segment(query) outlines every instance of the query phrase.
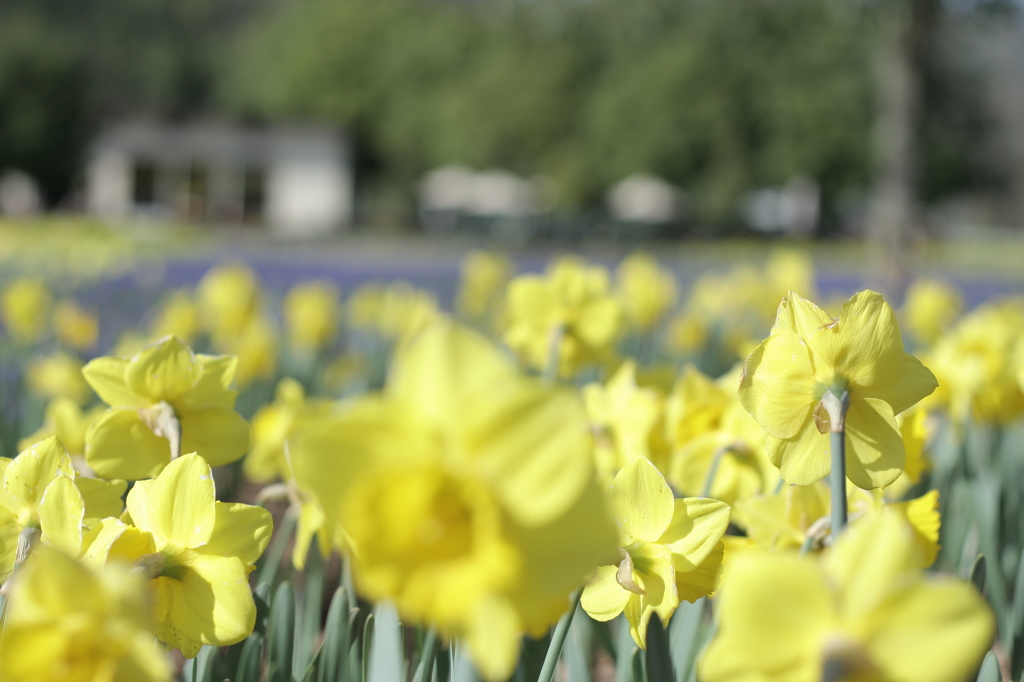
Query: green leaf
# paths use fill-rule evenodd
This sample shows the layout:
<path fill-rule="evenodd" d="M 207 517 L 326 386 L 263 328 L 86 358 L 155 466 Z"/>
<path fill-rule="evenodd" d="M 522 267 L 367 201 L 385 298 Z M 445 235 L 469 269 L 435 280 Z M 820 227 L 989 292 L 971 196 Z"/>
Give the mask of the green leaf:
<path fill-rule="evenodd" d="M 984 594 L 987 571 L 987 561 L 984 554 L 979 554 L 974 562 L 969 575 L 970 580 L 980 593 Z"/>
<path fill-rule="evenodd" d="M 277 587 L 270 613 L 267 640 L 268 655 L 267 660 L 267 682 L 291 682 L 294 651 L 296 612 L 295 595 L 290 583 L 284 582 Z"/>
<path fill-rule="evenodd" d="M 297 524 L 297 507 L 291 506 L 285 513 L 281 523 L 275 530 L 273 538 L 268 548 L 257 563 L 257 571 L 256 584 L 265 583 L 273 585 L 275 581 L 284 556 Z"/>
<path fill-rule="evenodd" d="M 648 682 L 674 682 L 675 678 L 670 651 L 668 635 L 658 615 L 654 613 L 650 619 L 647 631 L 646 666 Z"/>
<path fill-rule="evenodd" d="M 362 646 L 361 667 L 361 679 L 365 682 L 369 682 L 368 672 L 376 626 L 374 614 L 369 613 L 364 625 Z"/>
<path fill-rule="evenodd" d="M 419 662 L 415 673 L 412 682 L 430 682 L 430 678 L 434 667 L 434 662 L 438 648 L 438 637 L 435 630 L 432 628 L 427 631 Z"/>
<path fill-rule="evenodd" d="M 676 682 L 685 682 L 688 672 L 692 667 L 697 649 L 697 642 L 706 604 L 706 599 L 700 599 L 693 603 L 681 602 L 670 622 L 669 629 L 670 654 L 676 668 Z"/>
<path fill-rule="evenodd" d="M 336 590 L 329 606 L 324 631 L 324 637 L 320 652 L 320 663 L 318 673 L 318 682 L 346 682 L 348 670 L 346 660 L 350 645 L 349 636 L 348 607 L 348 598 L 344 587 L 340 587 Z"/>
<path fill-rule="evenodd" d="M 374 632 L 368 658 L 368 682 L 391 682 L 405 679 L 403 667 L 404 659 L 404 648 L 398 614 L 391 604 L 379 604 L 374 611 Z"/>
<path fill-rule="evenodd" d="M 324 563 L 316 544 L 312 542 L 305 565 L 299 626 L 296 633 L 295 656 L 293 674 L 300 675 L 310 664 L 315 654 L 320 633 L 324 584 Z"/>
<path fill-rule="evenodd" d="M 260 682 L 261 666 L 261 661 L 263 657 L 264 639 L 260 633 L 255 632 L 244 641 L 235 677 L 233 682 Z"/>
<path fill-rule="evenodd" d="M 620 615 L 613 621 L 617 627 L 616 632 L 616 682 L 630 682 L 634 681 L 633 672 L 633 659 L 639 650 L 629 632 L 629 627 L 624 617 Z"/>
<path fill-rule="evenodd" d="M 988 652 L 985 657 L 977 677 L 977 682 L 1000 682 L 1000 672 L 998 660 L 993 652 Z"/>

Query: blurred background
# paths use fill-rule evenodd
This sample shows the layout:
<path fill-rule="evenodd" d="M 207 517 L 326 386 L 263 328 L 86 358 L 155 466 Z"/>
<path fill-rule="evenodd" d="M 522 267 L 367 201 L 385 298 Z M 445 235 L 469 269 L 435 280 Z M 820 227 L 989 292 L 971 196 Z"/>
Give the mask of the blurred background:
<path fill-rule="evenodd" d="M 17 218 L 50 212 L 94 217 L 109 225 L 154 222 L 199 225 L 204 232 L 330 240 L 340 235 L 470 238 L 511 245 L 735 238 L 863 241 L 875 286 L 897 288 L 906 280 L 906 257 L 921 245 L 960 239 L 1014 239 L 1024 224 L 1024 31 L 1017 3 L 962 0 L 383 0 L 4 0 L 0 5 L 0 213 Z"/>

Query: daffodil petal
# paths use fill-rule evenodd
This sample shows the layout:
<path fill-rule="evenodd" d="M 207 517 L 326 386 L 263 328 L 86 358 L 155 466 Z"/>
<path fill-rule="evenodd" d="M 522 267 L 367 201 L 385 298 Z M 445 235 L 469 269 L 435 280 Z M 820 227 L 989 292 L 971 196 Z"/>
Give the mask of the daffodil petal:
<path fill-rule="evenodd" d="M 576 501 L 593 473 L 588 426 L 584 407 L 576 392 L 551 388 L 535 381 L 515 380 L 493 386 L 494 394 L 469 400 L 451 415 L 459 414 L 465 420 L 461 452 L 471 453 L 472 461 L 453 461 L 454 466 L 472 466 L 491 481 L 506 510 L 520 523 L 531 526 L 539 525 L 559 516 Z"/>
<path fill-rule="evenodd" d="M 904 578 L 915 575 L 922 563 L 920 549 L 913 541 L 913 530 L 905 517 L 891 510 L 884 510 L 878 513 L 868 515 L 851 524 L 823 560 L 827 569 L 840 588 L 840 594 L 849 596 L 844 606 L 848 614 L 853 617 L 869 613 L 887 598 L 895 586 L 905 584 Z"/>
<path fill-rule="evenodd" d="M 672 522 L 658 541 L 671 547 L 676 570 L 693 570 L 704 561 L 719 543 L 729 524 L 731 512 L 730 506 L 721 501 L 702 498 L 674 499 L 675 508 Z"/>
<path fill-rule="evenodd" d="M 675 506 L 673 494 L 661 473 L 648 459 L 640 457 L 634 460 L 621 469 L 612 482 L 610 496 L 614 516 L 622 531 L 628 536 L 650 542 L 658 541 L 672 523 Z"/>
<path fill-rule="evenodd" d="M 742 556 L 730 567 L 727 586 L 718 597 L 718 631 L 699 663 L 698 671 L 699 679 L 713 681 L 762 679 L 758 674 L 761 670 L 787 671 L 787 679 L 810 680 L 820 679 L 820 634 L 832 626 L 832 597 L 823 574 L 810 558 L 783 554 L 775 555 L 762 554 Z"/>
<path fill-rule="evenodd" d="M 209 355 L 197 354 L 195 358 L 202 370 L 202 374 L 194 386 L 178 398 L 176 405 L 185 409 L 200 407 L 220 407 L 234 409 L 238 391 L 229 388 L 238 368 L 238 357 L 230 355 Z"/>
<path fill-rule="evenodd" d="M 43 542 L 59 549 L 70 556 L 78 556 L 82 547 L 83 523 L 85 512 L 85 503 L 80 492 L 71 478 L 61 473 L 46 487 L 39 506 L 39 519 Z"/>
<path fill-rule="evenodd" d="M 838 374 L 861 387 L 870 387 L 880 383 L 886 385 L 900 373 L 905 352 L 895 313 L 879 292 L 866 290 L 856 294 L 844 303 L 838 323 L 818 330 L 807 339 L 814 353 Z"/>
<path fill-rule="evenodd" d="M 202 553 L 237 557 L 248 566 L 252 566 L 265 549 L 273 530 L 273 520 L 271 514 L 265 509 L 247 504 L 216 502 L 216 523 L 209 542 L 202 548 Z"/>
<path fill-rule="evenodd" d="M 137 480 L 155 477 L 171 460 L 170 444 L 167 439 L 157 436 L 142 419 L 137 410 L 130 408 L 112 408 L 103 413 L 87 430 L 85 455 L 87 463 L 97 475 L 106 478 L 118 478 Z"/>
<path fill-rule="evenodd" d="M 74 481 L 80 492 L 85 503 L 85 523 L 88 524 L 92 521 L 120 515 L 124 508 L 123 497 L 128 484 L 122 480 L 114 480 L 108 481 L 80 476 L 76 476 Z"/>
<path fill-rule="evenodd" d="M 203 369 L 190 348 L 175 337 L 171 336 L 163 339 L 145 348 L 132 358 L 126 367 L 124 377 L 129 388 L 136 394 L 149 398 L 149 402 L 173 401 L 193 388 L 202 376 Z"/>
<path fill-rule="evenodd" d="M 218 466 L 238 460 L 248 452 L 250 440 L 250 426 L 241 415 L 231 409 L 223 407 L 203 407 L 187 410 L 179 415 L 182 435 L 181 452 L 197 452 L 213 466 Z"/>
<path fill-rule="evenodd" d="M 584 589 L 581 596 L 581 605 L 588 615 L 595 620 L 603 622 L 611 620 L 622 613 L 632 593 L 621 586 L 616 579 L 618 566 L 602 566 L 597 568 L 594 575 Z"/>
<path fill-rule="evenodd" d="M 489 342 L 477 333 L 465 327 L 443 322 L 431 326 L 420 334 L 415 341 L 398 354 L 386 389 L 387 395 L 397 397 L 412 404 L 430 420 L 441 422 L 459 414 L 468 396 L 478 391 L 492 387 L 499 382 L 515 377 L 516 373 L 511 361 Z"/>
<path fill-rule="evenodd" d="M 121 406 L 137 408 L 143 408 L 149 406 L 152 402 L 147 397 L 137 394 L 129 387 L 125 378 L 125 373 L 130 360 L 122 357 L 100 357 L 92 360 L 83 367 L 82 372 L 86 381 L 98 395 L 103 402 L 110 406 Z"/>
<path fill-rule="evenodd" d="M 991 610 L 970 584 L 948 578 L 939 578 L 899 592 L 891 597 L 871 615 L 870 638 L 866 645 L 869 658 L 891 679 L 954 682 L 966 679 L 976 671 L 993 638 L 995 625 Z"/>
<path fill-rule="evenodd" d="M 804 425 L 811 420 L 811 413 L 815 403 L 814 391 L 815 381 L 810 351 L 802 338 L 793 332 L 781 332 L 770 337 L 752 351 L 745 362 L 739 390 L 740 402 L 766 432 L 775 438 L 786 439 L 796 436 Z"/>
<path fill-rule="evenodd" d="M 69 455 L 56 437 L 51 437 L 32 445 L 6 466 L 4 473 L 4 488 L 6 493 L 22 507 L 32 510 L 37 508 L 47 486 L 59 475 L 74 476 L 74 472 Z"/>
<path fill-rule="evenodd" d="M 522 628 L 514 607 L 506 599 L 493 595 L 478 604 L 471 618 L 465 639 L 469 648 L 470 656 L 485 682 L 501 682 L 508 679 L 514 671 L 519 654 Z"/>
<path fill-rule="evenodd" d="M 179 630 L 179 638 L 217 646 L 228 646 L 244 639 L 254 630 L 256 610 L 247 576 L 249 571 L 238 558 L 192 554 L 180 564 L 177 578 L 168 581 L 168 618 L 162 628 L 158 628 L 157 636 L 171 628 Z"/>
<path fill-rule="evenodd" d="M 676 587 L 680 602 L 684 600 L 692 603 L 703 597 L 711 596 L 718 588 L 722 574 L 725 551 L 725 543 L 721 540 L 695 569 L 683 571 L 679 570 L 678 555 L 672 555 L 676 568 Z"/>
<path fill-rule="evenodd" d="M 776 312 L 776 319 L 770 335 L 785 331 L 795 333 L 805 338 L 809 338 L 817 329 L 833 322 L 833 318 L 812 302 L 804 298 L 791 290 L 781 302 Z"/>
<path fill-rule="evenodd" d="M 791 485 L 807 486 L 825 477 L 831 469 L 829 434 L 819 434 L 813 420 L 808 420 L 794 438 L 783 440 L 767 435 L 765 440 L 768 456 L 779 469 L 784 480 Z"/>
<path fill-rule="evenodd" d="M 865 489 L 886 487 L 898 478 L 902 471 L 905 459 L 904 445 L 890 404 L 875 397 L 851 401 L 846 418 L 846 476 L 857 486 Z"/>
<path fill-rule="evenodd" d="M 178 547 L 187 548 L 201 547 L 209 542 L 216 524 L 215 487 L 211 469 L 205 459 L 194 453 L 172 461 L 151 485 L 146 513 L 150 530 L 158 537 Z"/>
<path fill-rule="evenodd" d="M 905 352 L 899 361 L 899 368 L 894 370 L 888 377 L 879 377 L 875 386 L 862 388 L 859 393 L 863 397 L 877 398 L 887 401 L 895 414 L 900 414 L 934 392 L 938 385 L 935 375 L 915 357 Z"/>

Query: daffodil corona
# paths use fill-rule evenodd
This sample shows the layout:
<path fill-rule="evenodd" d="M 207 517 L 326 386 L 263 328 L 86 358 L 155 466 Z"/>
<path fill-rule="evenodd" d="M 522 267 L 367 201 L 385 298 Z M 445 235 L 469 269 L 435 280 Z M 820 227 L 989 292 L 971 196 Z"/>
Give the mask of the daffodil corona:
<path fill-rule="evenodd" d="M 894 417 L 931 393 L 937 385 L 934 375 L 914 357 L 905 351 L 894 313 L 879 293 L 865 290 L 846 301 L 837 320 L 810 302 L 791 292 L 780 304 L 772 333 L 747 357 L 739 392 L 741 403 L 766 432 L 767 454 L 789 484 L 807 485 L 825 477 L 830 472 L 829 418 L 822 398 L 827 394 L 848 394 L 849 406 L 845 416 L 846 470 L 850 481 L 863 488 L 882 488 L 893 482 L 904 468 L 904 444 Z"/>

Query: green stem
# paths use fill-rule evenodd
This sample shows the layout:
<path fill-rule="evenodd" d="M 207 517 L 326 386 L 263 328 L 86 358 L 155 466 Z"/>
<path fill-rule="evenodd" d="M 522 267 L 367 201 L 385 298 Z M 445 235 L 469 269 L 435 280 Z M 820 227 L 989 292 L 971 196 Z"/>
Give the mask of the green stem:
<path fill-rule="evenodd" d="M 563 325 L 557 325 L 551 332 L 551 336 L 549 342 L 549 351 L 547 360 L 547 364 L 544 371 L 544 379 L 550 383 L 555 383 L 558 378 L 560 359 L 560 351 L 565 331 Z"/>
<path fill-rule="evenodd" d="M 571 623 L 578 606 L 582 592 L 582 587 L 573 594 L 570 600 L 571 604 L 569 610 L 560 620 L 556 626 L 537 682 L 551 682 Z"/>
<path fill-rule="evenodd" d="M 421 658 L 412 682 L 426 682 L 431 679 L 434 663 L 438 648 L 438 638 L 435 629 L 430 629 L 427 633 L 422 649 Z"/>
<path fill-rule="evenodd" d="M 831 491 L 831 537 L 834 542 L 845 527 L 848 519 L 846 493 L 845 448 L 845 418 L 850 399 L 848 392 L 842 391 L 839 395 L 829 390 L 822 398 L 821 405 L 828 414 L 829 420 L 831 463 L 830 483 Z"/>
<path fill-rule="evenodd" d="M 705 482 L 701 497 L 706 498 L 710 497 L 714 482 L 721 460 L 729 449 L 729 446 L 723 446 L 715 451 Z"/>

